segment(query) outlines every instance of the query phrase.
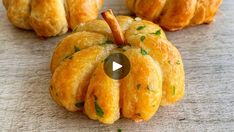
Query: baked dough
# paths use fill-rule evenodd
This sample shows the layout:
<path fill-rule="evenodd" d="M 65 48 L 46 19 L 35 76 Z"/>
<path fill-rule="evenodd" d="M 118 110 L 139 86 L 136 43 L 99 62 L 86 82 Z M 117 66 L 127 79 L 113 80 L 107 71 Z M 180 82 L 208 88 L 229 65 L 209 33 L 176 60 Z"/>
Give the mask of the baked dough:
<path fill-rule="evenodd" d="M 157 23 L 161 26 L 167 30 L 172 31 L 179 30 L 187 26 L 194 25 L 195 25 L 212 22 L 217 11 L 222 2 L 222 0 L 126 0 L 127 5 L 132 12 L 136 13 L 136 15 L 145 19 L 156 22 Z"/>
<path fill-rule="evenodd" d="M 77 24 L 89 21 L 97 18 L 99 9 L 100 9 L 103 3 L 103 0 L 47 0 L 3 0 L 3 3 L 7 11 L 7 14 L 10 22 L 17 27 L 28 30 L 32 29 L 36 32 L 38 36 L 49 37 L 59 35 L 66 33 L 69 28 L 74 29 Z"/>
<path fill-rule="evenodd" d="M 118 16 L 117 20 L 126 40 L 127 46 L 122 45 L 121 48 L 111 41 L 115 40 L 107 23 L 103 20 L 94 20 L 77 26 L 75 32 L 62 40 L 55 49 L 51 63 L 51 69 L 52 75 L 50 91 L 52 97 L 56 102 L 70 111 L 79 111 L 83 110 L 86 115 L 91 119 L 98 120 L 103 123 L 109 124 L 113 123 L 122 116 L 138 122 L 149 120 L 156 112 L 160 105 L 165 105 L 172 104 L 181 99 L 184 94 L 184 69 L 182 59 L 178 50 L 167 39 L 162 29 L 157 25 L 151 22 L 144 20 L 135 19 L 125 16 Z M 114 80 L 110 78 L 105 74 L 103 66 L 105 58 L 112 53 L 121 53 L 127 56 L 130 62 L 131 66 L 129 74 L 124 78 L 120 80 Z"/>

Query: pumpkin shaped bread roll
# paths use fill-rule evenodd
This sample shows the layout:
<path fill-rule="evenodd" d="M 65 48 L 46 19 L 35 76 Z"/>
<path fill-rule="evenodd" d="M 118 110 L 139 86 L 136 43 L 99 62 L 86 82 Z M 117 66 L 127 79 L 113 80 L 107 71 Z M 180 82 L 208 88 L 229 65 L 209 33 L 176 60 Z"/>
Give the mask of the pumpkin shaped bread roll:
<path fill-rule="evenodd" d="M 30 29 L 34 30 L 37 34 L 39 36 L 45 37 L 49 37 L 59 35 L 66 33 L 68 29 L 74 29 L 77 24 L 89 21 L 97 18 L 98 12 L 103 4 L 103 0 L 74 0 L 76 1 L 70 0 L 3 0 L 3 3 L 7 11 L 7 15 L 11 23 L 17 27 L 28 30 Z"/>
<path fill-rule="evenodd" d="M 126 3 L 129 9 L 133 12 L 138 16 L 148 20 L 153 21 L 157 23 L 161 26 L 167 30 L 172 31 L 179 30 L 183 28 L 191 25 L 195 25 L 212 22 L 214 19 L 214 17 L 220 6 L 222 2 L 222 0 L 126 0 Z"/>
<path fill-rule="evenodd" d="M 56 102 L 70 111 L 77 111 L 82 110 L 90 119 L 97 120 L 106 124 L 112 124 L 122 116 L 128 118 L 137 122 L 150 120 L 155 115 L 160 105 L 167 105 L 172 104 L 180 100 L 184 94 L 184 71 L 182 59 L 179 52 L 173 44 L 168 41 L 162 29 L 157 25 L 151 22 L 145 20 L 135 19 L 125 16 L 119 16 L 115 18 L 112 12 L 109 10 L 102 14 L 105 20 L 94 20 L 84 24 L 79 24 L 76 28 L 75 32 L 62 40 L 57 47 L 54 52 L 51 63 L 51 71 L 53 75 L 51 81 L 50 93 L 52 97 Z M 128 58 L 130 67 L 129 73 L 125 77 L 118 79 L 106 74 L 104 67 L 109 58 L 107 57 L 116 53 L 120 53 Z"/>

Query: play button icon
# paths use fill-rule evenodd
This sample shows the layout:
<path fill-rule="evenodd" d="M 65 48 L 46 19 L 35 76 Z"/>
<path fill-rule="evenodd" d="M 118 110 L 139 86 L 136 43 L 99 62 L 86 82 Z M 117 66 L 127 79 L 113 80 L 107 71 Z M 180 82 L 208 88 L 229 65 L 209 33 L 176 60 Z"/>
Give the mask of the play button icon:
<path fill-rule="evenodd" d="M 112 67 L 112 71 L 115 71 L 123 67 L 122 65 L 117 63 L 114 61 L 113 60 Z"/>
<path fill-rule="evenodd" d="M 124 54 L 119 53 L 115 53 L 110 55 L 105 59 L 104 64 L 104 69 L 106 74 L 111 78 L 117 80 L 121 79 L 128 75 L 128 74 L 130 70 L 130 63 L 128 59 Z"/>

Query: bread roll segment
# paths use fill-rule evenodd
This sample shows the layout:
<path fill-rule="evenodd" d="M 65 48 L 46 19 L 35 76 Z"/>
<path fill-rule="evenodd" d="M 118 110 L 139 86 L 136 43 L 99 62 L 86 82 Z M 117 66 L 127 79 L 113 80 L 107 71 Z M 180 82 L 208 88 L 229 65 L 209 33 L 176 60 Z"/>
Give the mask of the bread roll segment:
<path fill-rule="evenodd" d="M 142 55 L 141 50 L 145 50 L 144 49 L 136 48 L 131 48 L 124 52 L 124 53 L 128 58 L 130 62 L 131 66 L 130 72 L 129 73 L 126 77 L 121 80 L 120 81 L 120 98 L 121 112 L 123 116 L 124 117 L 129 118 L 137 122 L 142 121 L 146 121 L 150 119 L 155 113 L 157 111 L 161 101 L 162 93 L 162 76 L 161 69 L 157 61 L 153 60 L 149 55 Z"/>
<path fill-rule="evenodd" d="M 138 16 L 148 20 L 153 21 L 157 23 L 165 29 L 171 31 L 175 31 L 191 25 L 196 25 L 205 23 L 209 23 L 214 20 L 214 17 L 220 6 L 222 2 L 222 0 L 126 0 L 126 3 L 129 9 L 133 12 Z"/>
<path fill-rule="evenodd" d="M 9 21 L 13 23 L 12 24 L 19 28 L 22 28 L 27 30 L 31 29 L 30 20 L 29 22 L 30 15 L 31 5 L 30 7 L 31 0 L 3 0 L 4 4 L 7 9 L 7 13 Z"/>
<path fill-rule="evenodd" d="M 71 111 L 75 111 L 83 109 L 81 106 L 77 107 L 77 103 L 84 103 L 86 93 L 90 78 L 98 63 L 100 61 L 104 58 L 109 55 L 110 50 L 114 48 L 114 46 L 110 45 L 109 46 L 105 48 L 101 46 L 96 45 L 96 46 L 91 47 L 80 51 L 75 53 L 71 56 L 68 58 L 64 59 L 62 63 L 57 67 L 52 77 L 50 91 L 51 95 L 55 101 L 59 104 L 63 106 L 68 110 Z"/>
<path fill-rule="evenodd" d="M 3 0 L 3 5 L 4 5 L 7 10 L 10 3 L 12 0 Z"/>
<path fill-rule="evenodd" d="M 94 19 L 98 16 L 98 12 L 101 7 L 103 3 L 103 0 L 3 0 L 3 4 L 7 10 L 7 14 L 9 19 L 12 24 L 19 28 L 26 29 L 32 29 L 36 32 L 38 36 L 49 37 L 63 34 L 67 32 L 69 28 L 73 30 L 76 26 L 78 24 L 89 21 Z"/>
<path fill-rule="evenodd" d="M 68 6 L 69 26 L 73 29 L 75 28 L 77 24 L 84 22 L 86 22 L 90 20 L 96 19 L 96 18 L 98 15 L 98 11 L 101 5 L 103 0 L 64 0 L 66 1 Z"/>
<path fill-rule="evenodd" d="M 104 70 L 104 62 L 100 62 L 95 70 L 92 75 L 86 96 L 85 103 L 85 112 L 88 116 L 90 118 L 94 120 L 99 120 L 99 121 L 107 124 L 111 124 L 118 120 L 120 116 L 119 103 L 119 95 L 120 97 L 119 90 L 119 81 L 111 79 L 111 78 L 107 76 Z"/>
<path fill-rule="evenodd" d="M 47 36 L 49 37 L 58 35 L 63 34 L 68 31 L 68 24 L 66 18 L 66 14 L 64 8 L 64 4 L 62 0 L 32 0 L 31 4 L 31 8 L 30 23 L 33 28 L 36 32 L 38 36 Z"/>
<path fill-rule="evenodd" d="M 171 43 L 164 39 L 151 36 L 152 35 L 145 35 L 145 39 L 143 44 L 139 38 L 143 35 L 135 35 L 137 36 L 133 36 L 129 37 L 128 42 L 129 43 L 134 46 L 140 47 L 146 50 L 149 54 L 154 60 L 159 62 L 161 69 L 162 69 L 163 81 L 162 92 L 163 90 L 161 105 L 165 106 L 166 105 L 172 104 L 180 100 L 184 95 L 184 82 L 185 80 L 184 75 L 185 77 L 183 62 L 181 56 L 179 52 Z"/>
<path fill-rule="evenodd" d="M 51 69 L 52 73 L 54 72 L 57 67 L 64 59 L 65 58 L 70 55 L 80 50 L 96 45 L 100 45 L 104 43 L 108 40 L 108 38 L 101 34 L 96 33 L 92 32 L 79 32 L 72 34 L 68 36 L 60 42 L 58 46 L 56 48 L 54 52 L 54 54 L 52 58 L 51 65 Z"/>

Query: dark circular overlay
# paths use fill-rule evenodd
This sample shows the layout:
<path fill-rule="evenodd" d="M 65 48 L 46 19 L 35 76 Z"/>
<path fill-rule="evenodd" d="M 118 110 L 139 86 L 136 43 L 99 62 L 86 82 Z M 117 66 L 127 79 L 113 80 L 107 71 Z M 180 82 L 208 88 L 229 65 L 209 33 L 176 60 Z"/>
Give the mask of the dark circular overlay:
<path fill-rule="evenodd" d="M 105 59 L 104 64 L 104 70 L 107 75 L 111 78 L 117 80 L 123 79 L 126 75 L 127 76 L 130 70 L 130 62 L 128 58 L 123 54 L 119 53 L 114 53 L 110 55 Z M 113 70 L 113 63 L 119 63 L 117 64 L 122 65 L 122 67 L 114 71 Z"/>

